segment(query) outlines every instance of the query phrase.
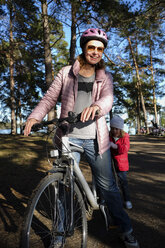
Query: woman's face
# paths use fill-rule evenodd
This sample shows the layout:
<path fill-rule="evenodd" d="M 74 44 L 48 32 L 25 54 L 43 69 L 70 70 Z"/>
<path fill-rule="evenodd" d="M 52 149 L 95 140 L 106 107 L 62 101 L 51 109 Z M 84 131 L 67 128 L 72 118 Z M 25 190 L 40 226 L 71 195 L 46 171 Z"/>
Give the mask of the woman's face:
<path fill-rule="evenodd" d="M 113 127 L 111 127 L 111 132 L 114 138 L 115 137 L 119 137 L 121 133 L 121 130 L 117 128 Z"/>
<path fill-rule="evenodd" d="M 92 64 L 90 65 L 94 65 L 98 63 L 102 59 L 102 55 L 104 50 L 104 44 L 100 41 L 94 40 L 90 40 L 92 41 L 87 42 L 85 47 L 84 52 L 87 63 Z"/>

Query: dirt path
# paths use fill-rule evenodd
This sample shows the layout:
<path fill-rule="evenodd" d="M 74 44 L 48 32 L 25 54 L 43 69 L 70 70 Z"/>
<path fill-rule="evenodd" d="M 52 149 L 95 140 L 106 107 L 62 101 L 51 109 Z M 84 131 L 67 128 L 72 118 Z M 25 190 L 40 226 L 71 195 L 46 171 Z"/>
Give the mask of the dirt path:
<path fill-rule="evenodd" d="M 129 175 L 129 182 L 131 190 L 131 194 L 133 205 L 133 209 L 128 211 L 129 216 L 131 217 L 136 236 L 142 248 L 164 248 L 165 238 L 165 216 L 164 212 L 165 206 L 164 192 L 165 170 L 165 139 L 161 138 L 140 136 L 131 136 L 131 148 L 129 154 L 129 158 L 131 167 Z M 2 135 L 0 138 L 1 151 L 0 152 L 0 248 L 18 248 L 20 228 L 28 197 L 35 186 L 44 175 L 45 164 L 44 155 L 41 151 L 44 145 L 38 140 L 31 139 L 27 140 L 19 136 L 12 140 L 11 137 Z M 111 230 L 108 234 L 105 230 L 103 220 L 99 212 L 94 212 L 94 218 L 88 223 L 89 231 L 88 248 L 124 248 L 122 242 L 118 239 L 116 230 Z M 89 169 L 84 167 L 84 174 L 89 175 Z"/>

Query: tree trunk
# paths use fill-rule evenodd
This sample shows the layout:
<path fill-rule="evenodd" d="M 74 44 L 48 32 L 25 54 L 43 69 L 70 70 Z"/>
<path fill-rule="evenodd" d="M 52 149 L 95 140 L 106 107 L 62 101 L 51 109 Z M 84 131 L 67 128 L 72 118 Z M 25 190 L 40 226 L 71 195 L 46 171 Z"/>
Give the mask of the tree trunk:
<path fill-rule="evenodd" d="M 139 134 L 140 134 L 140 98 L 139 91 L 139 87 L 140 86 L 136 85 L 137 89 L 137 107 L 136 105 L 137 110 L 136 123 L 137 123 L 136 130 L 137 130 L 136 133 Z"/>
<path fill-rule="evenodd" d="M 138 87 L 141 102 L 144 116 L 145 125 L 146 127 L 147 133 L 149 133 L 149 130 L 147 120 L 147 115 L 145 105 L 143 94 L 141 88 L 141 82 L 140 78 L 138 65 L 136 59 L 132 46 L 131 40 L 128 36 L 128 39 L 129 45 L 133 60 L 136 71 L 137 83 L 137 89 Z M 139 133 L 139 130 L 138 131 Z"/>
<path fill-rule="evenodd" d="M 153 103 L 155 118 L 155 123 L 158 124 L 157 109 L 156 101 L 155 88 L 154 73 L 152 59 L 152 50 L 151 41 L 150 43 L 150 60 L 151 70 L 150 68 L 151 72 L 151 83 L 153 87 Z"/>
<path fill-rule="evenodd" d="M 76 7 L 74 2 L 72 2 L 71 5 L 72 10 L 71 11 L 72 17 L 71 32 L 71 38 L 70 53 L 70 58 L 69 60 L 70 64 L 74 64 L 73 63 L 75 59 L 75 55 L 76 43 Z"/>
<path fill-rule="evenodd" d="M 50 45 L 50 35 L 49 24 L 47 10 L 47 0 L 43 0 L 41 1 L 42 5 L 42 11 L 43 29 L 44 46 L 45 62 L 45 71 L 46 83 L 48 89 L 52 82 L 52 59 Z M 54 117 L 54 107 L 48 114 L 48 120 L 53 119 Z"/>
<path fill-rule="evenodd" d="M 113 116 L 112 112 L 112 108 L 109 113 L 109 121 L 110 119 L 109 125 L 110 125 L 111 120 Z M 109 127 L 110 127 L 111 126 L 109 126 Z"/>
<path fill-rule="evenodd" d="M 23 134 L 23 130 L 22 115 L 21 100 L 20 88 L 21 88 L 20 82 L 18 82 L 18 97 L 17 95 L 18 99 L 18 103 L 17 107 L 18 111 L 19 123 L 20 130 L 20 134 Z M 20 68 L 19 72 L 20 70 L 20 76 L 22 72 Z"/>
<path fill-rule="evenodd" d="M 13 22 L 12 24 L 13 18 L 13 12 L 12 5 L 11 3 L 10 10 L 10 49 L 9 54 L 10 52 L 9 58 L 10 56 L 10 63 L 9 61 L 10 67 L 10 92 L 11 114 L 11 134 L 14 135 L 16 134 L 16 126 L 15 109 L 15 102 L 14 89 L 15 85 L 14 76 L 14 59 L 13 54 L 14 50 L 13 45 Z"/>

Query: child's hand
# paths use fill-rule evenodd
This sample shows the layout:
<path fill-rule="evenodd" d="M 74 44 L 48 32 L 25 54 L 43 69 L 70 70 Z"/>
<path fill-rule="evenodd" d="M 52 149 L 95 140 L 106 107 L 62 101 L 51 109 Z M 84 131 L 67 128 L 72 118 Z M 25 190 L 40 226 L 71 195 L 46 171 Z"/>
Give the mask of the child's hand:
<path fill-rule="evenodd" d="M 110 147 L 114 148 L 112 149 L 117 149 L 118 148 L 117 144 L 116 144 L 112 142 L 110 142 Z"/>

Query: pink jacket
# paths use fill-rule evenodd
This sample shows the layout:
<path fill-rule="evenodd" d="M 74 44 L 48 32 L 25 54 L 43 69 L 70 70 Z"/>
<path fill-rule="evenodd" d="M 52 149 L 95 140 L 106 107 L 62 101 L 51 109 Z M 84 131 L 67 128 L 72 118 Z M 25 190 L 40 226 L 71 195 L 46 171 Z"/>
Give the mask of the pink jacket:
<path fill-rule="evenodd" d="M 49 88 L 46 93 L 30 115 L 27 119 L 34 118 L 40 122 L 46 114 L 54 107 L 57 101 L 59 95 L 61 95 L 61 117 L 67 117 L 69 111 L 73 111 L 76 97 L 77 97 L 78 83 L 78 74 L 80 69 L 80 65 L 78 60 L 76 60 L 73 66 L 66 66 L 61 69 L 54 80 Z M 110 147 L 109 140 L 109 134 L 106 122 L 104 115 L 108 113 L 111 110 L 113 102 L 113 83 L 111 74 L 102 69 L 96 71 L 96 78 L 93 86 L 93 90 L 92 95 L 93 105 L 98 105 L 100 108 L 100 114 L 96 121 L 97 131 L 97 137 L 99 149 L 99 154 L 103 154 Z"/>
<path fill-rule="evenodd" d="M 128 171 L 129 169 L 128 152 L 130 148 L 130 144 L 128 132 L 127 134 L 126 132 L 123 138 L 119 138 L 115 143 L 115 141 L 111 136 L 109 140 L 118 145 L 118 149 L 115 149 L 111 148 L 111 153 L 114 160 L 116 166 L 118 167 L 119 171 Z"/>

